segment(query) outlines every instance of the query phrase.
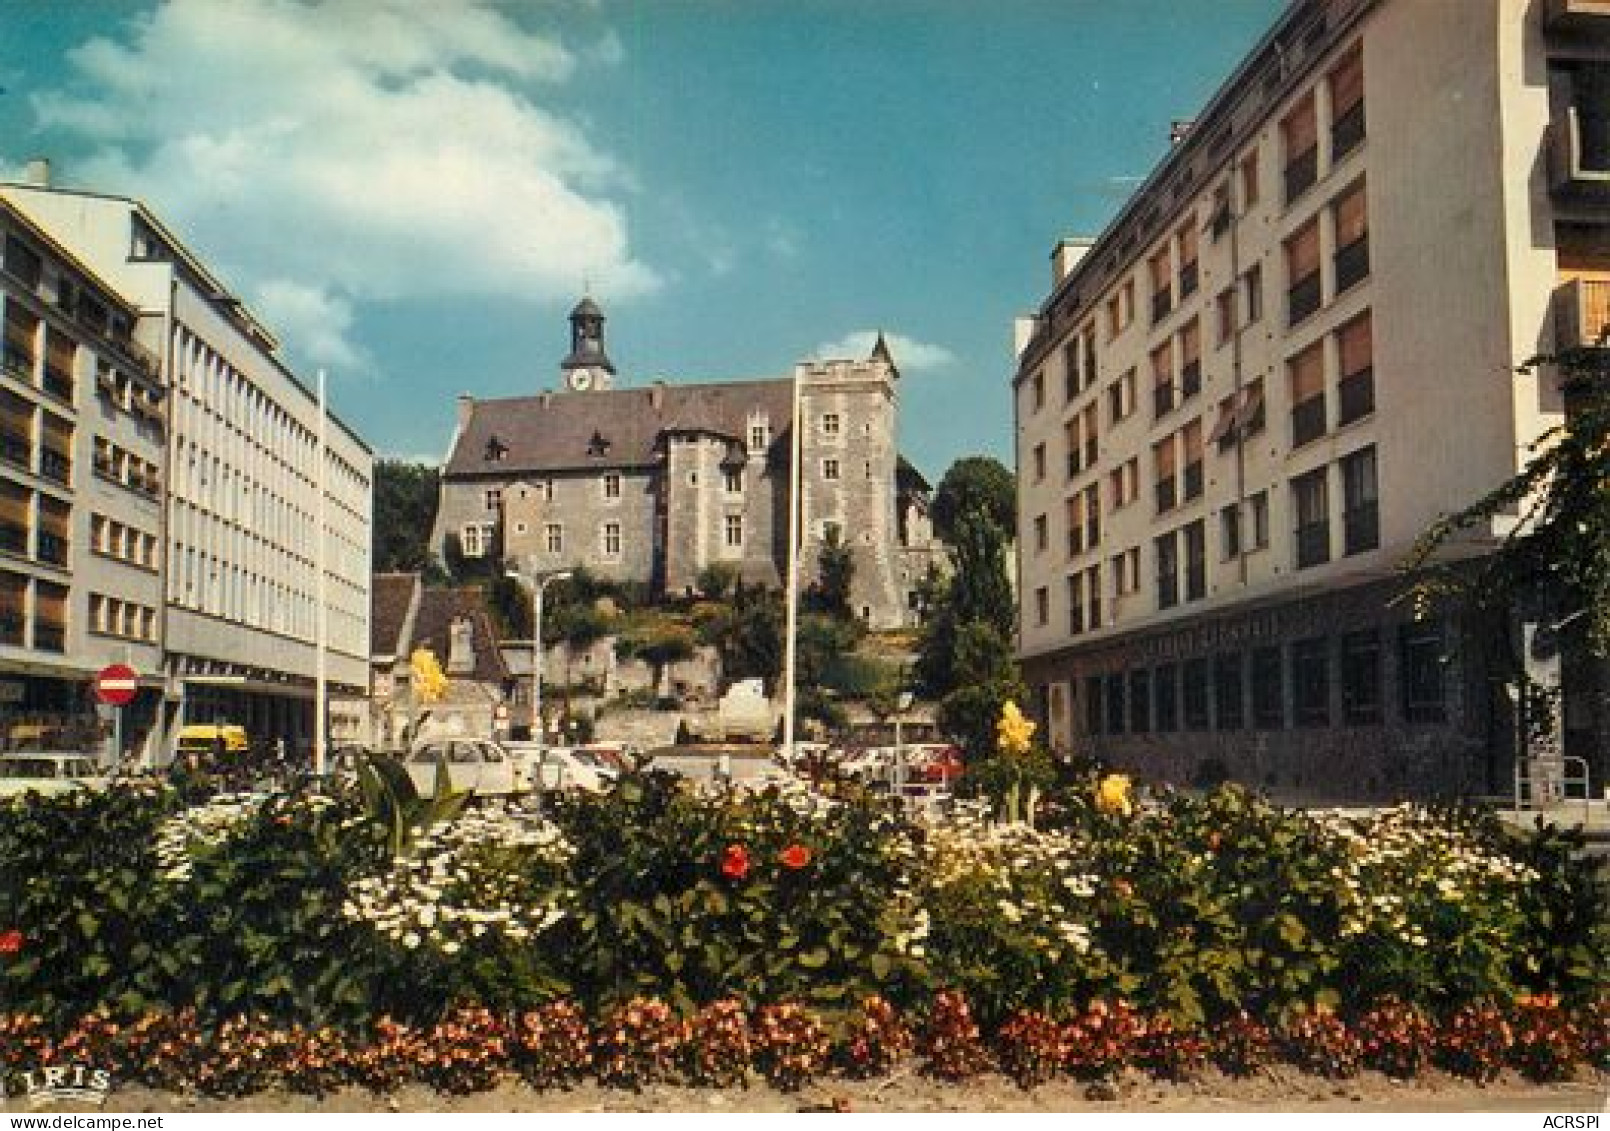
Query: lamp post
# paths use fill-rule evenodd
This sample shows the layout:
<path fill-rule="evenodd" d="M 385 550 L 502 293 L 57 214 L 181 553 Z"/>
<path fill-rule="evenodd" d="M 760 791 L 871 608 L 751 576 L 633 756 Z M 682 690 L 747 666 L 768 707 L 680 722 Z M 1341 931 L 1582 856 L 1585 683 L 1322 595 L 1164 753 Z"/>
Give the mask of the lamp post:
<path fill-rule="evenodd" d="M 902 692 L 897 695 L 896 710 L 894 718 L 895 727 L 896 779 L 897 792 L 904 805 L 907 781 L 907 770 L 902 731 L 903 716 L 911 707 L 914 695 L 910 692 Z"/>
<path fill-rule="evenodd" d="M 542 661 L 542 625 L 545 591 L 550 584 L 573 577 L 572 571 L 559 571 L 538 580 L 534 572 L 531 578 L 533 609 L 532 674 L 532 738 L 537 743 L 539 756 L 544 748 L 544 731 L 541 713 Z M 526 580 L 518 571 L 510 570 L 507 575 L 518 581 Z"/>

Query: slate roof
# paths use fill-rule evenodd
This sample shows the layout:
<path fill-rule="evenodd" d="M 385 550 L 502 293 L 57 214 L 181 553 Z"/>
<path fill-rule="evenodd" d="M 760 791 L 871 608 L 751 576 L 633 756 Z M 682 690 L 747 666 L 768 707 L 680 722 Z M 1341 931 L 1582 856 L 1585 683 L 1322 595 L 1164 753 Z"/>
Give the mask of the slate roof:
<path fill-rule="evenodd" d="M 661 435 L 670 432 L 698 432 L 723 436 L 743 444 L 751 412 L 758 410 L 767 414 L 774 448 L 786 435 L 792 407 L 792 380 L 785 378 L 694 384 L 660 384 L 647 387 L 472 401 L 469 416 L 444 469 L 449 476 L 485 473 L 506 477 L 527 472 L 653 467 L 657 462 L 655 450 Z M 502 458 L 487 458 L 498 451 Z"/>
<path fill-rule="evenodd" d="M 406 643 L 402 638 L 415 591 L 421 581 L 418 573 L 381 573 L 373 576 L 372 584 L 371 655 L 377 657 L 395 657 L 400 655 Z"/>
<path fill-rule="evenodd" d="M 482 591 L 476 588 L 427 588 L 422 591 L 420 605 L 408 651 L 423 647 L 431 649 L 445 672 L 449 664 L 452 622 L 460 616 L 471 619 L 474 668 L 468 676 L 453 675 L 454 679 L 470 679 L 481 682 L 501 683 L 509 678 L 510 674 L 499 650 L 485 605 Z"/>

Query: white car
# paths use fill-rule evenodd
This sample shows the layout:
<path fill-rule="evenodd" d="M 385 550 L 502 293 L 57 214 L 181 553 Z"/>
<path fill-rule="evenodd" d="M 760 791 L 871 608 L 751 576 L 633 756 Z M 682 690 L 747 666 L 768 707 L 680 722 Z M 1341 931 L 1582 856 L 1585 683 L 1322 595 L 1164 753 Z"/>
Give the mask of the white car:
<path fill-rule="evenodd" d="M 454 738 L 433 740 L 420 743 L 407 755 L 406 768 L 417 790 L 425 796 L 434 794 L 438 761 L 445 762 L 451 787 L 456 790 L 473 790 L 477 797 L 508 796 L 524 792 L 526 784 L 518 762 L 495 740 L 479 738 Z"/>
<path fill-rule="evenodd" d="M 597 752 L 584 747 L 580 748 L 548 746 L 533 742 L 512 742 L 507 745 L 511 755 L 519 762 L 525 779 L 540 791 L 551 792 L 575 789 L 588 792 L 602 792 L 618 775 L 618 770 Z"/>
<path fill-rule="evenodd" d="M 80 789 L 105 789 L 110 779 L 106 771 L 92 754 L 18 751 L 0 756 L 0 796 L 17 795 L 31 791 L 43 794 L 58 794 Z"/>

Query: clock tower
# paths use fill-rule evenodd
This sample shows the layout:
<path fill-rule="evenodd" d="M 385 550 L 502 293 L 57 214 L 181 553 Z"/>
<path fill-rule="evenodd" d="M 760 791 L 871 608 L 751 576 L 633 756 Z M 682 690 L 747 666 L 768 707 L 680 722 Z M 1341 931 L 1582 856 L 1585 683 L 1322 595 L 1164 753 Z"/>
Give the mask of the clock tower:
<path fill-rule="evenodd" d="M 572 345 L 571 352 L 560 364 L 562 382 L 564 389 L 577 392 L 607 390 L 612 386 L 615 368 L 604 352 L 604 314 L 591 297 L 584 297 L 570 313 Z"/>

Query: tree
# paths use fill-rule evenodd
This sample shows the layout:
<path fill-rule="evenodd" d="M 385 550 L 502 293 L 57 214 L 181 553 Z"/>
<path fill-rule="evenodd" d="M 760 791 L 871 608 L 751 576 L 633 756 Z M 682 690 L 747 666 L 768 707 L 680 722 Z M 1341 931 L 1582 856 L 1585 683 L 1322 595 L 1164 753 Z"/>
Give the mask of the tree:
<path fill-rule="evenodd" d="M 705 599 L 717 602 L 723 601 L 729 593 L 735 590 L 741 581 L 741 571 L 731 563 L 717 562 L 709 565 L 699 572 L 696 579 L 696 587 Z"/>
<path fill-rule="evenodd" d="M 782 601 L 778 593 L 740 588 L 735 594 L 733 603 L 700 626 L 700 640 L 717 648 L 726 681 L 758 677 L 771 686 L 782 671 L 785 619 Z"/>
<path fill-rule="evenodd" d="M 622 638 L 618 646 L 621 657 L 636 656 L 651 665 L 656 693 L 661 694 L 666 669 L 670 664 L 691 658 L 695 653 L 696 639 L 691 631 L 679 625 L 657 627 L 647 635 Z"/>
<path fill-rule="evenodd" d="M 977 620 L 963 623 L 957 630 L 953 641 L 950 690 L 941 698 L 938 718 L 941 726 L 961 744 L 971 763 L 987 759 L 994 752 L 996 723 L 1006 702 L 1023 702 L 1027 696 L 1010 638 L 993 625 Z"/>
<path fill-rule="evenodd" d="M 825 614 L 843 620 L 853 619 L 851 596 L 855 565 L 852 550 L 844 544 L 837 526 L 827 532 L 818 559 L 818 579 L 811 589 L 812 605 Z"/>
<path fill-rule="evenodd" d="M 930 512 L 935 531 L 946 542 L 954 545 L 962 518 L 967 515 L 983 515 L 1011 539 L 1016 536 L 1016 497 L 1015 476 L 995 458 L 983 456 L 972 456 L 958 460 L 946 471 L 934 495 Z"/>
<path fill-rule="evenodd" d="M 440 472 L 438 467 L 392 459 L 381 459 L 375 462 L 373 484 L 373 568 L 375 572 L 408 572 L 425 570 L 431 561 L 429 538 L 435 520 L 440 490 Z"/>
<path fill-rule="evenodd" d="M 967 665 L 960 660 L 963 629 L 975 624 L 987 626 L 995 632 L 1008 656 L 1016 621 L 1016 608 L 1006 564 L 1005 535 L 981 512 L 973 511 L 960 517 L 954 551 L 954 574 L 933 592 L 931 612 L 923 626 L 915 681 L 927 697 L 941 699 L 968 682 Z"/>

